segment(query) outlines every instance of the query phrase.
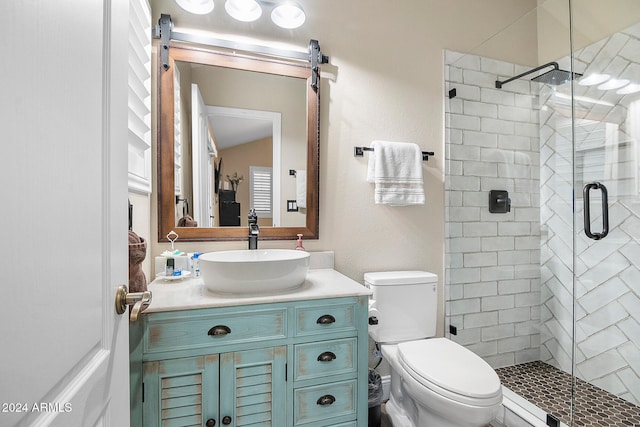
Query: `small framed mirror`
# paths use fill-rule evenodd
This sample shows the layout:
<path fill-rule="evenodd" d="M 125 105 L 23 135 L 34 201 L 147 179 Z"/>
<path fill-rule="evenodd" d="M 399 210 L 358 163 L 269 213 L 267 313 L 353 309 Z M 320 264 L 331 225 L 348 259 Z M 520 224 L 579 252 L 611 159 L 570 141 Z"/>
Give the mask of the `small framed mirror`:
<path fill-rule="evenodd" d="M 176 230 L 182 241 L 243 240 L 248 236 L 247 215 L 251 208 L 258 212 L 261 239 L 295 239 L 299 233 L 308 239 L 318 238 L 319 150 L 319 87 L 313 88 L 311 63 L 282 59 L 171 41 L 166 69 L 158 63 L 158 161 L 157 165 L 158 189 L 158 241 L 163 241 L 170 230 Z"/>

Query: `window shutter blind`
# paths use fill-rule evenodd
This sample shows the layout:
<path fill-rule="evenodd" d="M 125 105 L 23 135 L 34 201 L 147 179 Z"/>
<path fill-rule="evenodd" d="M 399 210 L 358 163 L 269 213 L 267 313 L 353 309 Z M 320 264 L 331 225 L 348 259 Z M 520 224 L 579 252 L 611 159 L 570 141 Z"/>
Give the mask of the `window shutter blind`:
<path fill-rule="evenodd" d="M 128 164 L 129 190 L 145 194 L 151 193 L 151 99 L 151 12 L 147 0 L 131 0 L 129 4 L 129 17 L 128 94 Z"/>
<path fill-rule="evenodd" d="M 178 67 L 174 67 L 174 146 L 174 171 L 175 195 L 181 195 L 182 191 L 182 154 L 181 111 L 181 96 L 180 75 Z"/>
<path fill-rule="evenodd" d="M 250 208 L 254 208 L 259 218 L 272 218 L 272 167 L 264 167 L 250 166 Z"/>

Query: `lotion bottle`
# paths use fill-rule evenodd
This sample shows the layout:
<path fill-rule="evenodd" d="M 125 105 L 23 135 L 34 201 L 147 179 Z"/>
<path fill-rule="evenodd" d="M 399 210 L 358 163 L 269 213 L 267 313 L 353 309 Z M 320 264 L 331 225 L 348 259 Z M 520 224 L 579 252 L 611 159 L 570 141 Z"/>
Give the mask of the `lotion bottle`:
<path fill-rule="evenodd" d="M 194 253 L 193 256 L 193 273 L 194 277 L 200 277 L 199 259 L 200 253 Z"/>

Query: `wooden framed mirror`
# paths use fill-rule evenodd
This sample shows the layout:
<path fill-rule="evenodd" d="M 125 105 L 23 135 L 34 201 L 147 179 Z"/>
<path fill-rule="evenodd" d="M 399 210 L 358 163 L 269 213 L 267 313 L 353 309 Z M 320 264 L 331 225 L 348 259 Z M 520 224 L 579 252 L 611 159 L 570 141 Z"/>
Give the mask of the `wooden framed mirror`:
<path fill-rule="evenodd" d="M 319 87 L 313 88 L 311 63 L 268 57 L 171 41 L 166 69 L 158 60 L 158 146 L 157 169 L 158 201 L 158 242 L 164 242 L 169 231 L 175 230 L 183 241 L 242 240 L 248 237 L 247 215 L 251 206 L 259 206 L 260 239 L 295 239 L 299 233 L 308 239 L 318 238 L 319 200 Z M 235 132 L 248 133 L 255 126 L 243 119 L 270 120 L 271 135 L 261 134 L 234 138 Z M 265 169 L 270 172 L 271 189 L 260 194 L 260 183 L 269 182 L 269 177 L 257 178 Z M 227 145 L 234 139 L 250 138 L 242 147 Z M 229 123 L 214 114 L 226 115 Z M 232 136 L 226 135 L 229 128 Z"/>

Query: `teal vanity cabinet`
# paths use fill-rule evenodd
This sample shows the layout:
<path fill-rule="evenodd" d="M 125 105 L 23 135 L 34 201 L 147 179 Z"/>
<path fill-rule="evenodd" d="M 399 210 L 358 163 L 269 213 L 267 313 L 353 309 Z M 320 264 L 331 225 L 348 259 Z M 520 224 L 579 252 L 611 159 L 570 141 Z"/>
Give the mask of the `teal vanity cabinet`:
<path fill-rule="evenodd" d="M 167 426 L 264 425 L 270 422 L 274 425 L 286 425 L 285 413 L 277 409 L 285 406 L 285 390 L 286 348 L 281 346 L 270 348 L 148 362 L 143 363 L 144 398 L 143 407 L 143 426 Z"/>
<path fill-rule="evenodd" d="M 228 306 L 229 300 L 218 303 L 210 296 L 211 307 L 205 302 L 196 307 L 162 311 L 173 307 L 150 306 L 130 328 L 131 392 L 131 425 L 149 427 L 172 426 L 255 426 L 290 427 L 366 426 L 368 410 L 367 344 L 367 294 L 361 295 Z M 162 290 L 150 288 L 155 295 Z"/>

